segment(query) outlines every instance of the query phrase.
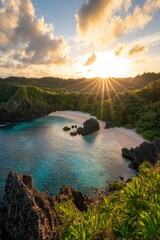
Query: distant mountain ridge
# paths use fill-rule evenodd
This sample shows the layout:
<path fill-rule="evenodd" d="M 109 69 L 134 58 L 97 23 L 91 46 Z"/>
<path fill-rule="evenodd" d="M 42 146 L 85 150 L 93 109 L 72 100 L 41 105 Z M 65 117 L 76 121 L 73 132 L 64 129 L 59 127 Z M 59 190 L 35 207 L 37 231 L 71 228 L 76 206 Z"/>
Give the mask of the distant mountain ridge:
<path fill-rule="evenodd" d="M 15 86 L 34 86 L 42 88 L 46 88 L 54 90 L 63 90 L 83 92 L 91 92 L 91 89 L 100 81 L 103 79 L 101 78 L 96 78 L 88 79 L 84 78 L 78 79 L 67 79 L 50 77 L 36 78 L 15 77 L 11 76 L 12 77 L 4 78 L 5 79 L 0 78 L 0 84 L 5 84 Z M 152 73 L 148 72 L 141 75 L 137 75 L 136 77 L 120 78 L 108 78 L 112 85 L 116 92 L 117 91 L 123 91 L 125 90 L 141 88 L 145 86 L 152 81 L 160 79 L 160 73 Z M 97 94 L 97 90 L 95 87 L 92 92 Z M 109 86 L 110 91 L 112 91 L 113 90 L 111 86 Z"/>

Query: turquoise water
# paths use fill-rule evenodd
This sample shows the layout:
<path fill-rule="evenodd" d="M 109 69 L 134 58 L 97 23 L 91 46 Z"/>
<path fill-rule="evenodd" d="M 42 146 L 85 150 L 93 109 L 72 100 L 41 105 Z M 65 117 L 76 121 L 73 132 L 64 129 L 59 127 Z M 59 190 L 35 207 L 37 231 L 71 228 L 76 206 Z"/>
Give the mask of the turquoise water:
<path fill-rule="evenodd" d="M 89 189 L 105 187 L 108 181 L 119 178 L 119 176 L 124 176 L 126 179 L 134 175 L 133 171 L 128 167 L 128 163 L 122 158 L 120 149 L 115 142 L 105 143 L 105 137 L 99 133 L 83 137 L 78 135 L 76 136 L 70 136 L 68 132 L 65 132 L 61 129 L 66 125 L 79 124 L 72 120 L 59 117 L 51 117 L 47 116 L 32 121 L 10 125 L 0 129 L 0 202 L 4 193 L 4 185 L 9 171 L 18 172 L 25 174 L 31 174 L 34 180 L 35 186 L 40 191 L 44 192 L 49 191 L 52 195 L 58 193 L 60 188 L 65 184 L 70 185 L 79 190 L 85 193 L 88 193 Z"/>

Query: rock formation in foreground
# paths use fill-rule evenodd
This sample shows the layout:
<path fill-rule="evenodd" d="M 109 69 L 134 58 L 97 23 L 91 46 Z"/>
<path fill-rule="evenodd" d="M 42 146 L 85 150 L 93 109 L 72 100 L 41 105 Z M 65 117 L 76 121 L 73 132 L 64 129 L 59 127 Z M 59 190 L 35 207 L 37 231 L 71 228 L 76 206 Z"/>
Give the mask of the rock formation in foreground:
<path fill-rule="evenodd" d="M 3 234 L 7 235 L 7 237 L 3 239 L 25 240 L 59 240 L 58 224 L 59 224 L 58 218 L 54 206 L 54 200 L 47 193 L 45 194 L 38 192 L 34 187 L 32 177 L 29 175 L 14 174 L 10 171 L 5 188 L 5 194 L 1 212 L 0 223 L 1 221 L 1 228 L 0 233 L 3 229 Z M 1 240 L 3 237 L 1 235 Z"/>
<path fill-rule="evenodd" d="M 60 189 L 60 194 L 55 197 L 56 201 L 60 202 L 67 201 L 67 200 L 72 199 L 73 203 L 75 204 L 76 208 L 83 212 L 83 211 L 87 211 L 88 207 L 87 203 L 88 204 L 90 204 L 90 201 L 88 197 L 84 195 L 79 191 L 76 190 L 69 186 L 65 185 Z"/>
<path fill-rule="evenodd" d="M 77 131 L 78 134 L 87 135 L 92 134 L 94 132 L 99 130 L 100 129 L 99 122 L 98 123 L 97 119 L 91 118 L 87 120 L 83 123 L 83 128 L 81 127 L 78 128 Z"/>
<path fill-rule="evenodd" d="M 125 157 L 130 159 L 131 161 L 130 167 L 134 168 L 134 169 L 138 170 L 140 164 L 145 161 L 150 162 L 153 166 L 157 161 L 157 159 L 160 153 L 160 138 L 158 138 L 152 143 L 144 142 L 134 149 L 132 147 L 130 150 L 126 148 L 123 148 L 122 151 L 122 155 Z"/>

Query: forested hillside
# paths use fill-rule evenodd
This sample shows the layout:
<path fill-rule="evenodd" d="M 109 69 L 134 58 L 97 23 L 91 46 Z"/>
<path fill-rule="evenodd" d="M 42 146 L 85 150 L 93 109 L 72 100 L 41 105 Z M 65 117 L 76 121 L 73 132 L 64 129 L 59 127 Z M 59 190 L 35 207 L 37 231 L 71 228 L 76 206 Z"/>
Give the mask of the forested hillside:
<path fill-rule="evenodd" d="M 98 78 L 88 79 L 84 78 L 78 79 L 67 79 L 49 77 L 39 78 L 35 78 L 15 77 L 7 77 L 9 78 L 1 79 L 0 77 L 0 84 L 5 84 L 15 86 L 34 86 L 47 89 L 51 89 L 55 91 L 64 90 L 82 92 L 86 92 L 97 93 L 97 89 L 100 84 L 101 86 L 101 80 L 103 79 Z M 142 88 L 152 81 L 160 79 L 160 73 L 145 73 L 141 75 L 137 75 L 136 77 L 124 78 L 109 78 L 109 82 L 112 83 L 108 86 L 111 96 L 114 94 L 113 88 L 116 92 L 132 89 Z M 101 93 L 103 89 L 99 89 L 99 93 Z"/>
<path fill-rule="evenodd" d="M 105 111 L 104 115 L 106 119 L 114 122 L 116 126 L 124 126 L 130 128 L 136 128 L 137 132 L 142 134 L 145 138 L 151 140 L 156 137 L 160 136 L 160 80 L 156 80 L 158 81 L 154 81 L 143 88 L 138 90 L 134 90 L 118 93 L 115 97 L 108 101 L 106 101 L 106 107 L 104 107 L 104 111 Z"/>
<path fill-rule="evenodd" d="M 50 112 L 60 110 L 77 110 L 87 112 L 98 117 L 100 119 L 106 121 L 106 127 L 115 126 L 124 126 L 130 128 L 134 128 L 146 138 L 151 140 L 160 135 L 160 79 L 160 74 L 151 73 L 147 73 L 134 78 L 120 79 L 87 79 L 69 80 L 49 78 L 37 79 L 31 79 L 11 77 L 6 79 L 0 79 L 0 123 L 29 120 L 38 117 L 48 114 Z"/>

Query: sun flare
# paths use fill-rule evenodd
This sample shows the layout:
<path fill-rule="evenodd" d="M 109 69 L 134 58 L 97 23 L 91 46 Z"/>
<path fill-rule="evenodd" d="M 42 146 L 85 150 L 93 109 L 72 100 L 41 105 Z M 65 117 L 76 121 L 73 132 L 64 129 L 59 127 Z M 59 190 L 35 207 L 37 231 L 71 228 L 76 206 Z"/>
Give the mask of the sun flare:
<path fill-rule="evenodd" d="M 95 62 L 91 65 L 83 68 L 83 72 L 85 77 L 90 78 L 99 77 L 103 78 L 112 77 L 122 77 L 127 75 L 129 70 L 128 62 L 127 59 L 119 58 L 121 57 L 117 57 L 112 53 L 114 52 L 105 52 L 97 55 L 97 58 Z"/>

